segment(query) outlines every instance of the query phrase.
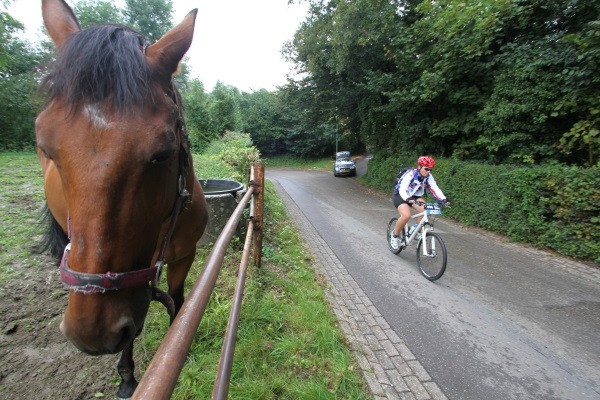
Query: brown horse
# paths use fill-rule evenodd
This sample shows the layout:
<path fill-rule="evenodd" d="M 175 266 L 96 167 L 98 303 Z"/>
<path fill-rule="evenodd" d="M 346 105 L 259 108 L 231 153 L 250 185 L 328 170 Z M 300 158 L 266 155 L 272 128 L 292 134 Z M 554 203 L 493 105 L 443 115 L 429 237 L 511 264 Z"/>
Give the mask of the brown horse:
<path fill-rule="evenodd" d="M 160 292 L 155 286 L 163 264 L 168 264 L 167 276 L 168 292 L 174 303 L 174 312 L 178 311 L 183 302 L 184 281 L 195 256 L 196 243 L 203 233 L 207 220 L 206 203 L 200 184 L 195 177 L 179 96 L 171 78 L 191 44 L 197 9 L 190 12 L 183 21 L 155 43 L 147 46 L 144 38 L 132 30 L 116 25 L 101 25 L 82 30 L 71 8 L 62 0 L 42 0 L 43 18 L 48 32 L 57 49 L 57 58 L 42 85 L 48 95 L 48 104 L 35 120 L 38 154 L 45 180 L 45 193 L 51 221 L 49 241 L 56 254 L 63 256 L 60 263 L 61 278 L 70 290 L 67 307 L 59 329 L 80 350 L 93 355 L 122 352 L 118 367 L 121 380 L 118 397 L 130 397 L 137 384 L 133 374 L 133 341 L 141 331 L 152 295 Z"/>

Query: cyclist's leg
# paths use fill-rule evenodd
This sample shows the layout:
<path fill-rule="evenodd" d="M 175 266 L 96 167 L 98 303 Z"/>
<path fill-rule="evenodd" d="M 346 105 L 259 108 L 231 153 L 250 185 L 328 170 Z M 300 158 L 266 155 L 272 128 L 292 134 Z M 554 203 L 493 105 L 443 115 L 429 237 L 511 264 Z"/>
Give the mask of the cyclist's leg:
<path fill-rule="evenodd" d="M 403 202 L 403 200 L 399 194 L 399 193 L 395 191 L 392 196 L 392 201 L 399 214 L 401 218 L 402 214 L 400 210 L 400 206 Z M 399 235 L 400 230 L 396 229 L 398 228 L 398 219 L 396 219 L 396 223 L 391 233 L 395 236 Z"/>
<path fill-rule="evenodd" d="M 394 233 L 397 237 L 411 217 L 411 210 L 409 205 L 403 202 L 397 208 L 399 213 L 399 217 L 396 223 L 396 226 L 394 230 Z"/>
<path fill-rule="evenodd" d="M 424 205 L 419 205 L 415 203 L 413 205 L 414 210 L 415 208 L 416 213 L 422 213 L 425 209 Z M 425 199 L 421 197 L 419 197 L 414 201 L 419 202 L 425 202 Z M 418 218 L 417 218 L 416 222 L 417 224 L 421 222 L 422 217 Z"/>

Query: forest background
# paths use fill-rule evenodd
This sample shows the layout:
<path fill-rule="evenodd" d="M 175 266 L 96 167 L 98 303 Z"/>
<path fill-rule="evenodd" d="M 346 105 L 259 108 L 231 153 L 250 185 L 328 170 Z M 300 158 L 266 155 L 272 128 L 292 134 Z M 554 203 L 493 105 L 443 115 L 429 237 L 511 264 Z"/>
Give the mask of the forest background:
<path fill-rule="evenodd" d="M 506 233 L 517 228 L 519 237 L 538 239 L 536 232 L 551 233 L 550 247 L 566 254 L 600 261 L 600 174 L 598 158 L 600 147 L 600 2 L 593 0 L 482 0 L 478 1 L 306 0 L 310 10 L 292 40 L 285 45 L 281 54 L 295 65 L 287 83 L 274 91 L 260 90 L 247 93 L 219 82 L 207 93 L 201 81 L 189 76 L 184 63 L 176 79 L 186 105 L 185 116 L 195 152 L 201 152 L 228 131 L 247 132 L 263 157 L 286 155 L 309 158 L 333 155 L 337 149 L 377 155 L 370 166 L 371 185 L 383 188 L 391 184 L 397 170 L 420 154 L 431 154 L 447 166 L 437 173 L 448 171 L 449 193 L 473 207 L 486 197 L 497 200 L 499 194 L 510 193 L 502 207 L 484 202 L 485 208 L 471 210 L 473 215 L 490 214 L 489 210 L 518 210 L 527 217 L 511 221 L 505 212 L 498 212 L 490 228 Z M 23 26 L 7 12 L 0 10 L 0 151 L 35 150 L 34 118 L 45 100 L 35 89 L 53 55 L 49 42 L 28 43 L 21 34 Z M 104 0 L 78 0 L 74 7 L 83 27 L 96 23 L 121 22 L 155 40 L 173 26 L 171 0 L 126 0 L 123 10 Z M 10 0 L 0 0 L 1 9 L 6 10 Z M 536 231 L 523 231 L 523 225 L 536 227 Z M 464 193 L 474 189 L 473 200 Z M 524 204 L 525 194 L 533 200 Z"/>

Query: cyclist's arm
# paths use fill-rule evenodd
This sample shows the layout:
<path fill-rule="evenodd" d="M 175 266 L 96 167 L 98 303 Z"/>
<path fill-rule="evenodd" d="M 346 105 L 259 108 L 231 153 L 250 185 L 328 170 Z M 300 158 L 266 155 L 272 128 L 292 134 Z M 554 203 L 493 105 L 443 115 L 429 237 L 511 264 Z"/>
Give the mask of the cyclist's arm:
<path fill-rule="evenodd" d="M 444 202 L 446 199 L 446 197 L 442 191 L 437 184 L 433 176 L 434 175 L 430 175 L 428 179 L 428 189 L 434 198 L 439 202 Z"/>
<path fill-rule="evenodd" d="M 400 182 L 399 190 L 399 194 L 401 198 L 405 201 L 410 197 L 413 196 L 407 191 L 409 190 L 409 186 L 412 181 L 413 175 L 413 170 L 410 170 L 405 173 Z"/>

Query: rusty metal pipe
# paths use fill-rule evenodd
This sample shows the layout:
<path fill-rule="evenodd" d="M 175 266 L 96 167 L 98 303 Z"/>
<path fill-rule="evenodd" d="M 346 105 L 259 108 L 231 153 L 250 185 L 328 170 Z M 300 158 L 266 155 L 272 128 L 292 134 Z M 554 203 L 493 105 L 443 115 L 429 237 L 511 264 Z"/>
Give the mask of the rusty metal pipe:
<path fill-rule="evenodd" d="M 254 186 L 249 186 L 248 190 L 234 211 L 217 239 L 213 248 L 210 253 L 200 276 L 192 288 L 187 298 L 152 360 L 131 399 L 155 400 L 162 399 L 166 400 L 170 398 L 190 347 L 215 285 L 227 248 L 234 234 L 242 215 L 243 211 L 254 192 Z"/>
<path fill-rule="evenodd" d="M 245 283 L 246 278 L 246 274 L 251 247 L 254 224 L 252 220 L 249 220 L 247 232 L 246 236 L 235 289 L 233 302 L 226 330 L 216 379 L 213 388 L 212 399 L 217 400 L 226 400 L 230 384 L 230 379 L 235 347 Z"/>

